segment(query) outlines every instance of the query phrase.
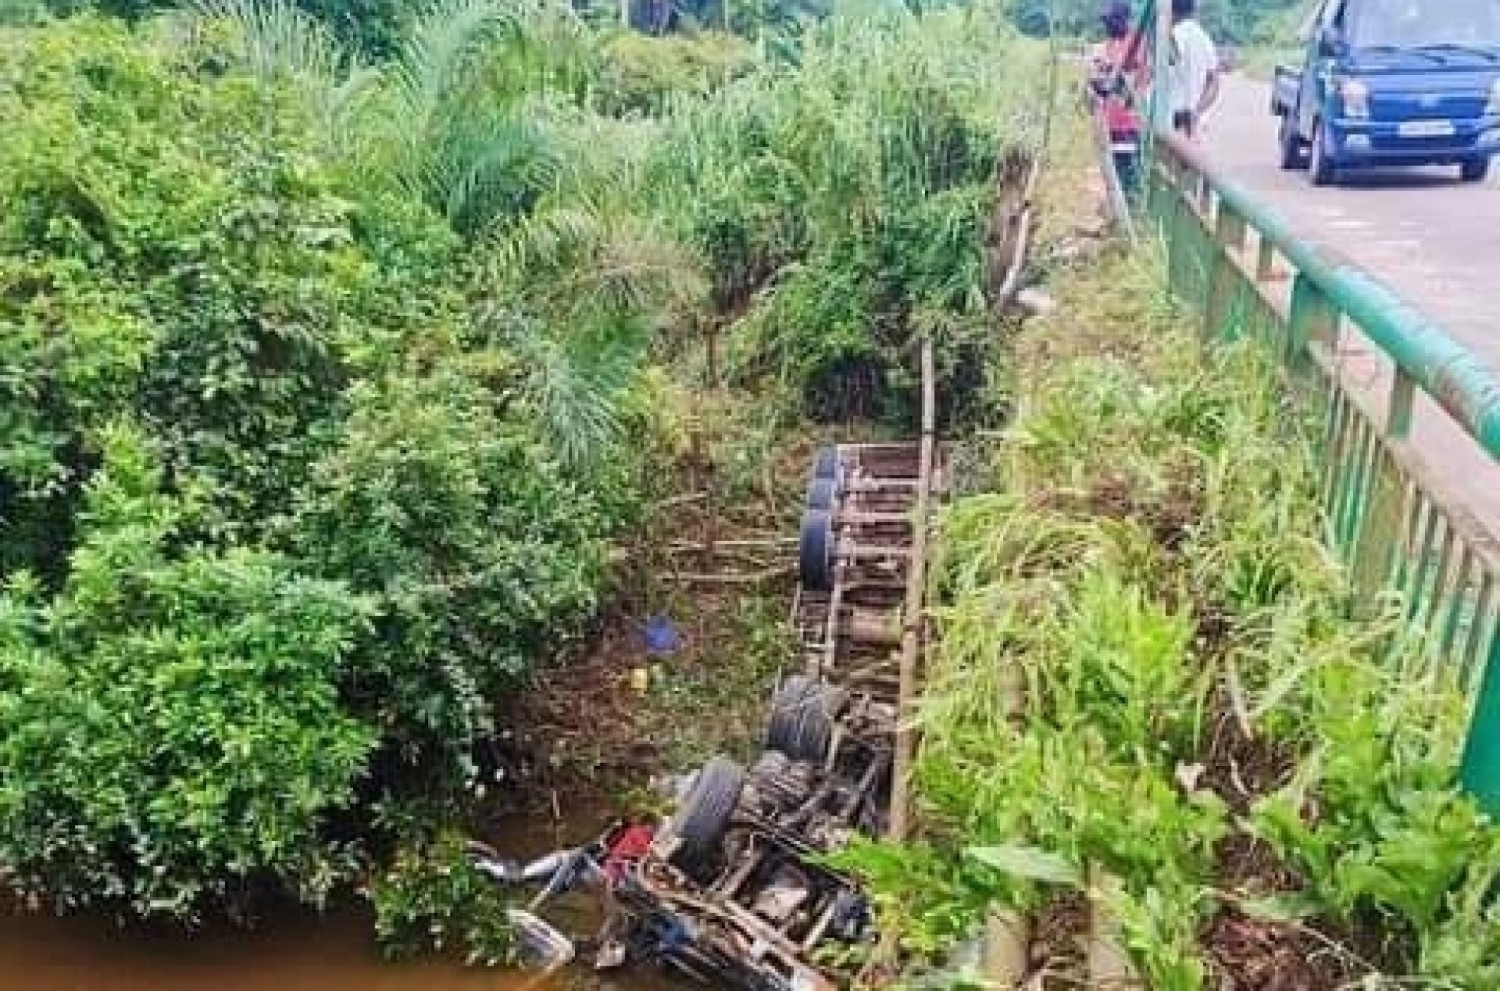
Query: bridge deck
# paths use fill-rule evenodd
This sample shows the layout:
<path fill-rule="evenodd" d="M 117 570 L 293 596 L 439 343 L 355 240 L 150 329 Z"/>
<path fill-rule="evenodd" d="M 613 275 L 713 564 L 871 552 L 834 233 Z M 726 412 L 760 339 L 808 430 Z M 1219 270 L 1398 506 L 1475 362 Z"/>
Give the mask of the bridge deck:
<path fill-rule="evenodd" d="M 1489 184 L 1460 185 L 1455 169 L 1377 170 L 1357 175 L 1343 188 L 1314 189 L 1303 172 L 1282 172 L 1276 164 L 1276 120 L 1269 114 L 1267 85 L 1235 75 L 1227 80 L 1222 102 L 1211 117 L 1203 141 L 1211 156 L 1264 202 L 1281 212 L 1303 231 L 1331 243 L 1443 325 L 1451 337 L 1500 372 L 1500 163 Z M 1416 412 L 1413 441 L 1426 462 L 1443 475 L 1481 518 L 1500 531 L 1500 470 L 1429 403 Z M 1389 370 L 1366 341 L 1351 333 L 1341 348 L 1348 381 L 1380 395 Z"/>

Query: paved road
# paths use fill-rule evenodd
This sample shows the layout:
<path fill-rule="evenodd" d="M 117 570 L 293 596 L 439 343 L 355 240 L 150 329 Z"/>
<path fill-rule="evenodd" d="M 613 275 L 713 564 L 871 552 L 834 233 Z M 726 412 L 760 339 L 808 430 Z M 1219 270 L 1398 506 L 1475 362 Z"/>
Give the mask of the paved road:
<path fill-rule="evenodd" d="M 1447 328 L 1448 334 L 1500 374 L 1500 161 L 1488 184 L 1460 184 L 1453 169 L 1371 171 L 1338 188 L 1314 189 L 1303 172 L 1283 172 L 1276 164 L 1276 120 L 1269 114 L 1267 85 L 1237 76 L 1228 79 L 1222 103 L 1209 120 L 1204 142 L 1215 159 L 1303 231 L 1333 243 Z M 1415 438 L 1418 447 L 1466 494 L 1473 507 L 1500 533 L 1500 470 L 1438 420 L 1444 414 L 1431 407 L 1419 413 Z"/>

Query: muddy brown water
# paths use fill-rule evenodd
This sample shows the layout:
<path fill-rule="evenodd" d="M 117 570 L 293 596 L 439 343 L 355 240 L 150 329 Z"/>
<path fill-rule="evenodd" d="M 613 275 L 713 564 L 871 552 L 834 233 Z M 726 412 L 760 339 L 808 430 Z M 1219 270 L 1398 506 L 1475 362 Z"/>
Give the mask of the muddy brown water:
<path fill-rule="evenodd" d="M 550 976 L 509 969 L 467 968 L 440 960 L 392 964 L 379 955 L 368 910 L 352 907 L 320 915 L 298 909 L 267 918 L 254 930 L 210 929 L 186 934 L 145 927 L 121 928 L 110 920 L 87 916 L 60 918 L 46 914 L 0 913 L 0 991 L 685 991 L 698 986 L 651 968 L 631 968 L 600 975 L 585 961 Z M 503 825 L 492 841 L 508 854 L 531 856 L 590 838 L 603 819 L 590 808 L 559 824 L 535 819 Z M 569 935 L 592 936 L 598 908 L 588 895 L 571 895 L 545 914 Z"/>

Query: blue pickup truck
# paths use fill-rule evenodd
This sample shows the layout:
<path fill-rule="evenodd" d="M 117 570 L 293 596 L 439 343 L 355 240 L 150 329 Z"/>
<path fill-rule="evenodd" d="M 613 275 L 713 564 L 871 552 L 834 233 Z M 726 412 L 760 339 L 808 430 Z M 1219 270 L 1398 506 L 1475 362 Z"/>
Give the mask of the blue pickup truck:
<path fill-rule="evenodd" d="M 1272 110 L 1280 119 L 1280 165 L 1287 170 L 1307 167 L 1314 185 L 1336 185 L 1350 171 L 1364 166 L 1457 165 L 1464 182 L 1482 182 L 1488 174 L 1491 158 L 1500 152 L 1500 0 L 1321 0 L 1303 28 L 1307 51 L 1302 67 L 1278 66 L 1272 93 Z"/>

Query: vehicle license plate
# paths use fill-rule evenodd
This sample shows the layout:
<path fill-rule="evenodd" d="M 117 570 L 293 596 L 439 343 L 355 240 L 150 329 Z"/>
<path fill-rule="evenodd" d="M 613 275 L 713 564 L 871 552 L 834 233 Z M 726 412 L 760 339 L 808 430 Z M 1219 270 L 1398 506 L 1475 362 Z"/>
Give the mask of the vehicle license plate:
<path fill-rule="evenodd" d="M 1456 132 L 1451 121 L 1441 120 L 1417 120 L 1404 122 L 1398 124 L 1398 132 L 1401 137 L 1436 137 L 1451 136 Z"/>

